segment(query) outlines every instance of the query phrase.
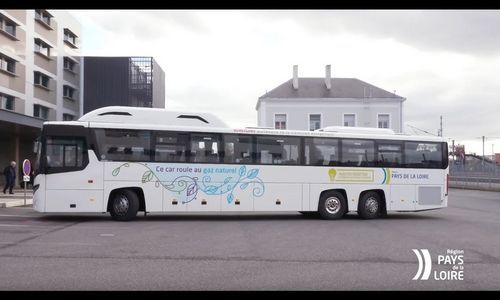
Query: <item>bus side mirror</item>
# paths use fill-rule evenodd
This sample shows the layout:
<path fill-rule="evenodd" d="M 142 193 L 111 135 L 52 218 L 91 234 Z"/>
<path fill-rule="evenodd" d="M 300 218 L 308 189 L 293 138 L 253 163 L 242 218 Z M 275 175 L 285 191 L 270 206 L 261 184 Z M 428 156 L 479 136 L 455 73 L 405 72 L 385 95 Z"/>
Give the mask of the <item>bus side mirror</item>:
<path fill-rule="evenodd" d="M 33 151 L 34 153 L 38 153 L 38 152 L 40 149 L 40 142 L 39 140 L 35 140 L 33 143 Z"/>

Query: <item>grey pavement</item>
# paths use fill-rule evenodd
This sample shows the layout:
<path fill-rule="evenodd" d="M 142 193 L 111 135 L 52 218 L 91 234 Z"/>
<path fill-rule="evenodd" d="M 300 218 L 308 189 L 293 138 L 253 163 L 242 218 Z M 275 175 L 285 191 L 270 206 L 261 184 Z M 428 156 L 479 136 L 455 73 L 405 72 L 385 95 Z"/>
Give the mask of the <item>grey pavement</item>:
<path fill-rule="evenodd" d="M 9 194 L 9 190 L 5 194 L 1 192 L 0 193 L 0 208 L 11 207 L 22 206 L 27 205 L 31 205 L 32 201 L 33 193 L 31 187 L 29 190 L 27 187 L 26 192 L 26 201 L 24 200 L 25 198 L 25 193 L 24 189 L 14 189 L 13 192 L 15 194 Z"/>
<path fill-rule="evenodd" d="M 348 214 L 345 219 L 329 221 L 305 217 L 297 213 L 253 214 L 151 214 L 131 222 L 115 222 L 106 214 L 40 214 L 27 207 L 0 208 L 0 290 L 500 290 L 500 193 L 480 191 L 451 189 L 448 208 L 431 211 L 389 214 L 386 219 L 362 220 L 355 214 Z M 433 262 L 432 271 L 448 270 L 450 266 L 438 265 L 437 258 L 448 249 L 464 250 L 464 280 L 413 280 L 418 267 L 417 258 L 411 249 L 429 249 Z"/>

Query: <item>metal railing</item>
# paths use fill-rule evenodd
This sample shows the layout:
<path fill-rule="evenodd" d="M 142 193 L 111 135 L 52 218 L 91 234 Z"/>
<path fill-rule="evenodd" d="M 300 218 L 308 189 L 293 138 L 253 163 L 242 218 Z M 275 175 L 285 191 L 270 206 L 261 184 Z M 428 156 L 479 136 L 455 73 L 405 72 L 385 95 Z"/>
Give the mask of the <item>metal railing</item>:
<path fill-rule="evenodd" d="M 480 157 L 474 156 L 469 156 L 463 161 L 458 161 L 450 160 L 450 187 L 466 189 L 472 189 L 487 190 L 500 191 L 500 165 L 490 160 L 484 160 Z"/>

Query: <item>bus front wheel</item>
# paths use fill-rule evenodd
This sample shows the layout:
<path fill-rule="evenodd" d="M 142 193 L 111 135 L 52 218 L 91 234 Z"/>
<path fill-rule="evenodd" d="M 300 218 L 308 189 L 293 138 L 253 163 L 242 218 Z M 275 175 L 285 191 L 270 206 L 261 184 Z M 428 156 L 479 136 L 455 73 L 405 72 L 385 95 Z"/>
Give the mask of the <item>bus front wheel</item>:
<path fill-rule="evenodd" d="M 344 196 L 340 192 L 334 191 L 330 191 L 323 194 L 320 199 L 319 204 L 318 211 L 320 215 L 324 219 L 338 219 L 343 217 L 347 211 L 347 202 Z"/>
<path fill-rule="evenodd" d="M 136 217 L 139 207 L 139 200 L 137 194 L 131 190 L 126 189 L 115 192 L 111 199 L 110 212 L 113 219 L 119 221 L 128 221 L 133 219 Z"/>

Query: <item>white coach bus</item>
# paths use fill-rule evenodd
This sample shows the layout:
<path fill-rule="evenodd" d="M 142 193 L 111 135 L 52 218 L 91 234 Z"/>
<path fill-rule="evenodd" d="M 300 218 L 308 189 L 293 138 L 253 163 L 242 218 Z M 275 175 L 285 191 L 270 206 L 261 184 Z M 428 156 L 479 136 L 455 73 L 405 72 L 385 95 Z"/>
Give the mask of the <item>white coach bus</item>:
<path fill-rule="evenodd" d="M 348 212 L 357 212 L 362 218 L 369 219 L 385 215 L 389 211 L 419 211 L 447 207 L 448 149 L 445 138 L 402 135 L 383 129 L 329 127 L 314 131 L 298 131 L 255 128 L 230 129 L 222 121 L 210 114 L 177 113 L 160 109 L 124 107 L 105 107 L 90 112 L 76 121 L 62 122 L 50 121 L 44 123 L 41 138 L 36 148 L 38 155 L 34 185 L 33 208 L 40 212 L 109 212 L 114 220 L 132 220 L 138 211 L 149 212 L 270 212 L 279 211 L 315 213 L 326 219 L 339 219 Z"/>

